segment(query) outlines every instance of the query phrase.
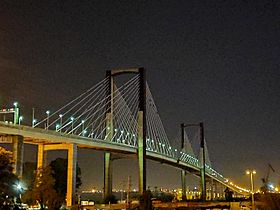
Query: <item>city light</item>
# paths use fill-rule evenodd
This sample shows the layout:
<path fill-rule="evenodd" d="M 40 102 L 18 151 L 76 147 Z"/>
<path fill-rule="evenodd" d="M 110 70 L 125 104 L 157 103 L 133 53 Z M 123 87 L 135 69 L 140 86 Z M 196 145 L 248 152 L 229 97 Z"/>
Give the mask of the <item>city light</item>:
<path fill-rule="evenodd" d="M 23 116 L 20 116 L 19 119 L 19 125 L 21 125 L 21 123 L 23 120 Z"/>
<path fill-rule="evenodd" d="M 37 122 L 37 119 L 33 119 L 32 122 L 32 127 L 34 127 L 36 122 Z"/>
<path fill-rule="evenodd" d="M 254 181 L 253 177 L 256 173 L 256 171 L 254 170 L 246 170 L 246 174 L 249 175 L 250 175 L 251 190 L 252 197 L 251 195 L 252 199 L 252 208 L 253 210 L 255 209 L 254 196 Z"/>
<path fill-rule="evenodd" d="M 48 130 L 49 124 L 49 117 L 50 111 L 48 109 L 46 112 L 47 116 L 46 125 L 46 128 L 44 129 Z"/>
<path fill-rule="evenodd" d="M 19 182 L 16 187 L 17 187 L 17 189 L 21 190 L 22 188 L 22 187 Z"/>

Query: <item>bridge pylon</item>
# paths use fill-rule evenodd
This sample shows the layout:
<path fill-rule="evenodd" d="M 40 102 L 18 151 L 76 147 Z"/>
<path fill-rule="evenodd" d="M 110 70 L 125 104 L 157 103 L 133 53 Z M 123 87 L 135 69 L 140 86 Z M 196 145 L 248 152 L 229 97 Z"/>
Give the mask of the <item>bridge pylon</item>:
<path fill-rule="evenodd" d="M 123 74 L 139 74 L 139 83 L 138 81 L 139 89 L 139 94 L 138 98 L 139 104 L 138 103 L 137 124 L 137 141 L 138 145 L 137 152 L 138 163 L 139 173 L 139 193 L 143 195 L 146 190 L 146 134 L 147 130 L 146 121 L 146 76 L 144 68 L 131 68 L 127 69 L 116 69 L 107 71 L 106 76 L 109 78 L 108 93 L 110 100 L 108 107 L 109 112 L 107 114 L 111 115 L 111 120 L 107 119 L 107 123 L 112 131 L 114 130 L 113 124 L 114 112 L 113 114 L 114 102 L 113 97 L 114 89 L 114 77 Z M 108 175 L 111 174 L 109 165 L 111 161 L 108 154 L 106 160 L 107 164 L 105 168 L 104 175 L 104 192 L 109 194 L 112 178 Z M 112 134 L 114 132 L 107 132 Z M 107 135 L 108 139 L 111 138 Z M 106 158 L 106 153 L 105 156 Z"/>

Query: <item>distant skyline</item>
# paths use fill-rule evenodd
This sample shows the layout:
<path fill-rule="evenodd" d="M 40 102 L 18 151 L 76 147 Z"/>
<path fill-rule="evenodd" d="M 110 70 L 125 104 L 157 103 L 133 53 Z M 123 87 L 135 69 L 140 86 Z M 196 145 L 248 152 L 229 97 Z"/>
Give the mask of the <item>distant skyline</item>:
<path fill-rule="evenodd" d="M 147 79 L 169 138 L 171 142 L 178 136 L 180 123 L 197 122 L 203 121 L 205 125 L 205 135 L 213 167 L 235 182 L 245 187 L 249 187 L 249 179 L 245 174 L 246 169 L 256 169 L 257 173 L 255 179 L 257 187 L 261 185 L 261 178 L 266 175 L 268 162 L 280 173 L 280 128 L 280 59 L 280 1 L 198 1 L 194 0 L 186 1 L 181 0 L 169 1 L 90 1 L 86 2 L 74 1 L 48 1 L 44 2 L 32 1 L 0 1 L 0 107 L 10 104 L 15 100 L 19 102 L 24 116 L 31 116 L 32 107 L 36 108 L 36 113 L 43 113 L 48 109 L 56 109 L 105 77 L 105 70 L 122 67 L 143 67 L 147 69 Z M 79 163 L 82 168 L 84 187 L 94 185 L 103 186 L 102 153 L 82 150 L 79 153 Z M 180 175 L 178 170 L 148 161 L 148 185 L 165 187 L 180 185 Z M 131 163 L 127 160 L 121 160 L 119 165 L 115 165 L 115 186 L 127 176 L 128 167 Z M 27 158 L 31 160 L 35 158 L 35 149 L 29 145 L 26 150 Z M 280 176 L 273 172 L 270 178 L 276 183 L 280 181 Z M 131 172 L 136 182 L 136 172 Z"/>

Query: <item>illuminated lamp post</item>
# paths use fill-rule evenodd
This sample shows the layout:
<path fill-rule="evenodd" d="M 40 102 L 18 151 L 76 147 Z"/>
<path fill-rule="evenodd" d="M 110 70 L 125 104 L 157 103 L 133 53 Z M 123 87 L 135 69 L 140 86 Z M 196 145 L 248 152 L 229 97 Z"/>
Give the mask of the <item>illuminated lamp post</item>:
<path fill-rule="evenodd" d="M 251 194 L 252 198 L 252 210 L 256 209 L 255 208 L 254 197 L 254 181 L 253 177 L 256 173 L 256 172 L 255 170 L 249 171 L 251 170 L 247 170 L 246 173 L 248 175 L 250 175 L 251 191 L 252 196 Z"/>
<path fill-rule="evenodd" d="M 17 124 L 19 121 L 19 111 L 18 102 L 15 102 L 13 103 L 14 107 L 14 122 L 12 123 Z"/>
<path fill-rule="evenodd" d="M 21 123 L 23 120 L 23 116 L 20 116 L 19 119 L 19 125 L 21 125 Z"/>
<path fill-rule="evenodd" d="M 60 127 L 62 128 L 62 119 L 63 115 L 61 114 L 59 114 L 60 122 Z M 62 129 L 60 129 L 60 133 L 62 130 Z"/>
<path fill-rule="evenodd" d="M 73 133 L 74 125 L 74 117 L 71 117 L 70 119 L 72 124 L 71 125 L 71 133 Z"/>
<path fill-rule="evenodd" d="M 35 119 L 33 119 L 32 122 L 32 127 L 35 127 L 35 123 L 38 121 Z"/>
<path fill-rule="evenodd" d="M 49 124 L 49 119 L 50 111 L 48 109 L 46 112 L 47 116 L 46 123 L 46 130 L 48 130 Z"/>

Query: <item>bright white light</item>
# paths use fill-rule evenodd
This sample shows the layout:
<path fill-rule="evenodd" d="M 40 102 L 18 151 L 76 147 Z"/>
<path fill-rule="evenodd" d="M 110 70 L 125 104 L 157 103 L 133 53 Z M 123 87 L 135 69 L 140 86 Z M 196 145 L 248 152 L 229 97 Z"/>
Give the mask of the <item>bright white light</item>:
<path fill-rule="evenodd" d="M 64 116 L 61 114 L 59 114 L 59 117 L 62 118 Z"/>
<path fill-rule="evenodd" d="M 73 121 L 74 121 L 74 117 L 71 117 L 70 120 Z"/>
<path fill-rule="evenodd" d="M 19 119 L 21 122 L 23 120 L 23 116 L 20 116 Z"/>
<path fill-rule="evenodd" d="M 16 108 L 18 106 L 18 102 L 14 102 L 13 104 Z"/>
<path fill-rule="evenodd" d="M 18 190 L 22 189 L 22 187 L 19 182 L 16 187 L 18 188 L 16 189 L 20 189 Z"/>
<path fill-rule="evenodd" d="M 49 109 L 48 111 L 47 109 L 46 114 L 49 115 L 50 113 Z"/>

